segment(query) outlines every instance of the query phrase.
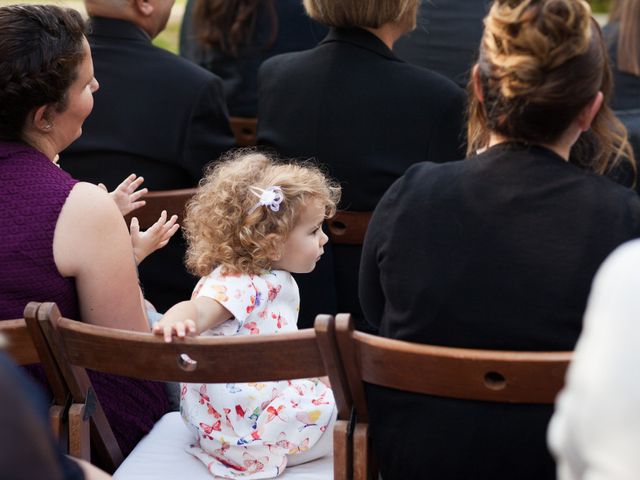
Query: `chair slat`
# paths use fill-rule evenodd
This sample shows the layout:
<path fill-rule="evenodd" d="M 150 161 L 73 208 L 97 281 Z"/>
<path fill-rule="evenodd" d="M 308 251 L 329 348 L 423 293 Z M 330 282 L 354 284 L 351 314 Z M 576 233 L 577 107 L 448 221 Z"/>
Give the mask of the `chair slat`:
<path fill-rule="evenodd" d="M 571 357 L 571 352 L 538 352 L 492 351 L 452 348 L 412 344 L 408 342 L 382 338 L 360 332 L 353 332 L 353 338 L 362 373 L 362 380 L 369 383 L 411 392 L 463 399 L 515 403 L 553 403 L 558 391 L 562 388 L 567 367 Z M 419 372 L 418 379 L 415 372 Z"/>
<path fill-rule="evenodd" d="M 166 210 L 169 218 L 173 214 L 178 215 L 178 223 L 183 221 L 186 203 L 193 197 L 197 190 L 196 188 L 188 188 L 186 189 L 164 190 L 151 192 L 147 194 L 141 199 L 147 203 L 142 207 L 135 210 L 125 217 L 127 224 L 129 224 L 132 217 L 138 218 L 141 229 L 147 229 L 157 221 L 162 211 Z"/>

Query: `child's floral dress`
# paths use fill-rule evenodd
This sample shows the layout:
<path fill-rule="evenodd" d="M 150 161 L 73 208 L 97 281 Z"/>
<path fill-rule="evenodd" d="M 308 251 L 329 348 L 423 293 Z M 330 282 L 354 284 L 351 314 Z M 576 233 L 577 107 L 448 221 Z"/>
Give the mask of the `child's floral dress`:
<path fill-rule="evenodd" d="M 198 440 L 186 450 L 202 461 L 213 475 L 228 478 L 273 478 L 282 473 L 287 464 L 287 456 L 306 451 L 315 444 L 327 429 L 335 406 L 332 390 L 317 379 L 299 380 L 259 383 L 211 384 L 183 384 L 181 390 L 181 413 L 184 420 L 196 433 Z M 215 299 L 233 314 L 234 318 L 205 333 L 213 335 L 253 335 L 295 331 L 299 307 L 298 287 L 290 273 L 278 270 L 266 272 L 261 275 L 222 275 L 219 268 L 200 280 L 195 289 L 192 298 L 204 296 Z"/>

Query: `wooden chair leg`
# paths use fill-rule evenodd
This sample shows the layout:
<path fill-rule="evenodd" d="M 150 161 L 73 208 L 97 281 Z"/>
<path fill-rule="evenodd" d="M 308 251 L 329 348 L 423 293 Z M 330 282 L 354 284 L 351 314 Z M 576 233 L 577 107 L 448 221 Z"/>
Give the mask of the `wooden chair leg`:
<path fill-rule="evenodd" d="M 52 405 L 49 410 L 49 420 L 52 431 L 56 440 L 65 453 L 68 453 L 68 436 L 64 417 L 65 415 L 65 407 L 58 405 Z"/>
<path fill-rule="evenodd" d="M 337 420 L 334 426 L 333 437 L 334 465 L 334 480 L 350 480 L 352 473 L 352 450 L 348 435 L 349 425 L 349 421 L 345 420 Z"/>
<path fill-rule="evenodd" d="M 69 454 L 74 457 L 85 460 L 90 462 L 90 423 L 88 419 L 85 419 L 85 405 L 76 403 L 71 406 L 69 410 Z"/>
<path fill-rule="evenodd" d="M 357 423 L 354 430 L 353 439 L 353 480 L 369 480 L 369 452 L 368 429 L 368 424 Z"/>

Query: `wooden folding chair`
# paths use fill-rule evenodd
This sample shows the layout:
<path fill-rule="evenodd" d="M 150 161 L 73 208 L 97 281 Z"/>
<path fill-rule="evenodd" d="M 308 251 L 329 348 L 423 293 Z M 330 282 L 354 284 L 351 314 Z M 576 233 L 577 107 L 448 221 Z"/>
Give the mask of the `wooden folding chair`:
<path fill-rule="evenodd" d="M 354 211 L 338 210 L 334 217 L 327 220 L 328 235 L 334 244 L 345 245 L 362 245 L 363 243 L 367 228 L 371 218 L 372 212 L 360 212 Z"/>
<path fill-rule="evenodd" d="M 229 120 L 230 126 L 235 138 L 237 147 L 255 146 L 257 142 L 257 118 L 245 117 L 230 117 Z"/>
<path fill-rule="evenodd" d="M 90 325 L 61 317 L 55 303 L 45 303 L 34 309 L 38 315 L 25 318 L 30 328 L 38 328 L 46 340 L 65 379 L 75 403 L 70 420 L 73 436 L 70 442 L 71 454 L 88 459 L 89 454 L 88 432 L 91 434 L 92 445 L 108 468 L 115 470 L 122 462 L 122 456 L 98 399 L 92 394 L 91 385 L 85 369 L 89 369 L 123 376 L 152 380 L 197 383 L 227 383 L 282 380 L 323 376 L 332 371 L 332 378 L 339 378 L 341 372 L 333 363 L 325 364 L 319 347 L 335 350 L 328 358 L 335 358 L 336 350 L 332 319 L 328 316 L 321 324 L 323 333 L 317 335 L 313 329 L 284 334 L 263 336 L 215 337 L 200 337 L 177 339 L 172 343 L 165 343 L 162 337 L 151 334 L 112 329 Z M 339 420 L 346 420 L 349 413 L 348 399 L 340 387 L 336 396 Z M 347 464 L 335 465 L 336 479 L 347 479 Z M 298 466 L 285 471 L 283 477 L 292 478 Z M 331 477 L 331 463 L 325 462 L 327 477 Z M 206 469 L 199 466 L 203 478 L 211 478 Z M 155 429 L 142 441 L 152 441 Z M 338 461 L 347 460 L 348 454 L 337 455 Z M 175 447 L 192 460 L 184 451 L 184 444 Z M 91 425 L 82 421 L 86 416 L 91 416 Z M 346 438 L 339 445 L 348 448 Z M 118 478 L 129 478 L 122 472 Z M 162 465 L 155 466 L 162 473 Z M 130 456 L 135 456 L 137 448 Z M 179 415 L 174 412 L 166 415 Z"/>
<path fill-rule="evenodd" d="M 16 364 L 23 366 L 41 363 L 40 355 L 45 356 L 50 360 L 52 359 L 51 353 L 46 344 L 41 345 L 42 352 L 40 353 L 33 341 L 24 318 L 18 319 L 0 320 L 0 335 L 4 337 L 6 344 L 3 350 L 13 359 Z M 54 404 L 49 408 L 49 421 L 54 434 L 63 450 L 67 451 L 67 413 L 70 397 L 60 371 L 56 367 L 55 362 L 48 361 L 42 364 L 50 384 L 54 400 Z M 30 303 L 25 310 L 25 314 L 34 315 L 38 307 Z"/>
<path fill-rule="evenodd" d="M 169 217 L 174 214 L 178 215 L 178 220 L 179 224 L 183 220 L 186 204 L 193 196 L 196 192 L 198 188 L 189 188 L 185 189 L 165 190 L 151 192 L 147 194 L 142 198 L 147 203 L 142 207 L 135 210 L 125 217 L 128 225 L 132 217 L 137 217 L 139 221 L 141 229 L 147 229 L 157 221 L 162 211 L 166 210 Z"/>
<path fill-rule="evenodd" d="M 368 411 L 364 387 L 365 383 L 411 392 L 451 398 L 495 402 L 553 404 L 564 383 L 565 373 L 573 352 L 531 352 L 499 351 L 453 348 L 419 344 L 380 337 L 353 330 L 351 315 L 339 314 L 336 318 L 335 332 L 340 358 L 349 387 L 357 419 L 353 436 L 353 480 L 366 480 L 377 477 L 376 463 L 370 448 L 368 426 Z M 335 391 L 342 384 L 336 381 Z"/>

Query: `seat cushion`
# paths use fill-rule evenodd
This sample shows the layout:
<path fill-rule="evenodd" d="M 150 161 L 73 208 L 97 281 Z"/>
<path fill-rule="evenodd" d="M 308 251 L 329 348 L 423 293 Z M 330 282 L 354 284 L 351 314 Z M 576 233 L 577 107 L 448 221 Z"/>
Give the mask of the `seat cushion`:
<path fill-rule="evenodd" d="M 208 471 L 202 462 L 185 452 L 185 448 L 193 439 L 192 435 L 181 419 L 179 412 L 172 412 L 163 416 L 156 424 L 149 434 L 143 438 L 121 465 L 112 477 L 117 480 L 167 480 L 171 479 L 208 480 L 214 478 Z M 284 480 L 333 480 L 333 456 L 327 456 L 320 459 L 285 469 L 284 473 L 278 478 Z"/>

